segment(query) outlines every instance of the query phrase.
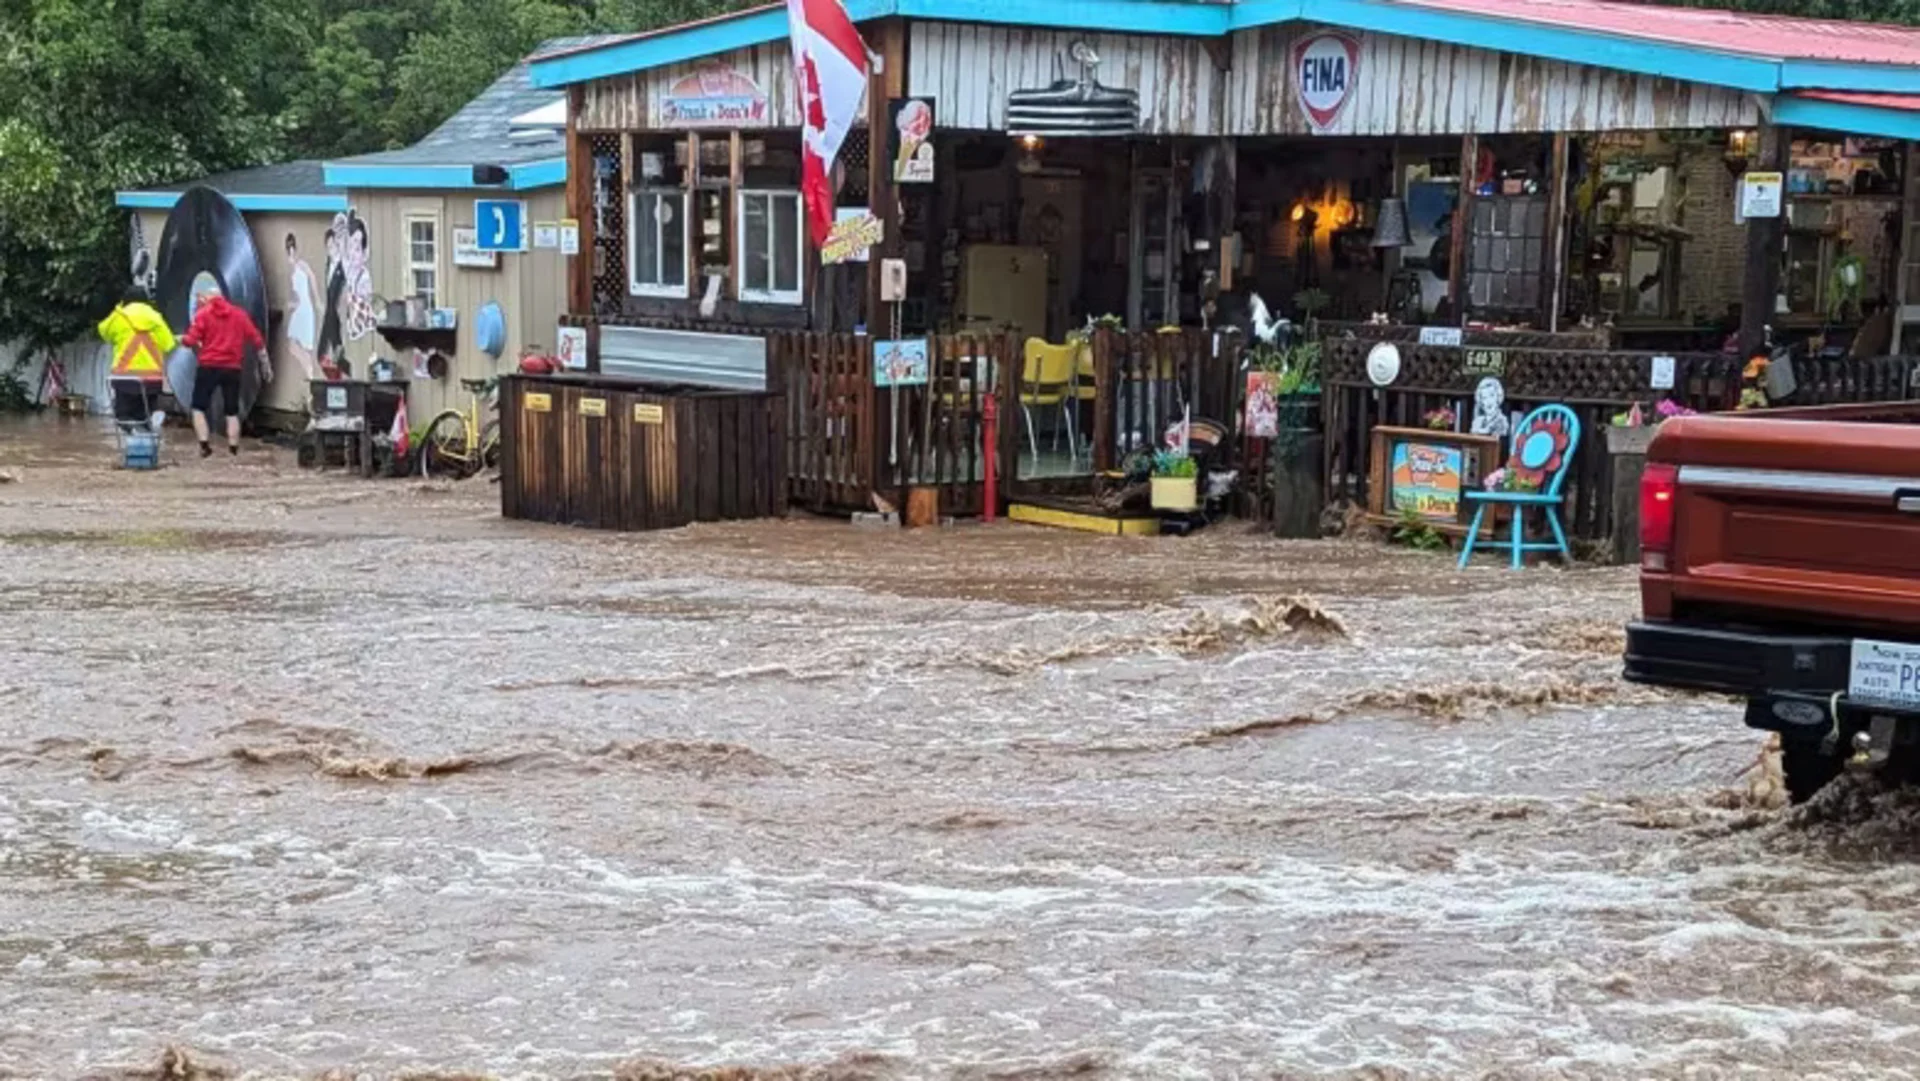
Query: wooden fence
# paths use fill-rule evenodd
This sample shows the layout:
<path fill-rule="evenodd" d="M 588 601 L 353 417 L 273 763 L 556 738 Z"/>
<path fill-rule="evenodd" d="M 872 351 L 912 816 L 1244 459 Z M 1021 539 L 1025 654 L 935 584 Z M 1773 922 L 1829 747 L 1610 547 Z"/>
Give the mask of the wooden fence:
<path fill-rule="evenodd" d="M 1668 392 L 1650 388 L 1654 353 L 1505 349 L 1502 358 L 1507 410 L 1526 411 L 1543 404 L 1564 404 L 1575 410 L 1583 432 L 1567 484 L 1566 526 L 1574 536 L 1602 539 L 1612 531 L 1611 466 L 1603 431 L 1613 416 L 1633 406 L 1667 396 L 1701 412 L 1729 409 L 1738 397 L 1741 361 L 1721 354 L 1675 354 L 1675 388 Z M 1365 360 L 1374 343 L 1352 340 L 1328 340 L 1323 351 L 1326 498 L 1366 504 L 1371 474 L 1371 432 L 1375 424 L 1422 428 L 1426 414 L 1443 407 L 1453 409 L 1463 422 L 1472 416 L 1473 392 L 1482 375 L 1466 370 L 1466 354 L 1475 347 L 1403 346 L 1401 370 L 1393 385 L 1377 388 L 1366 375 Z"/>
<path fill-rule="evenodd" d="M 501 498 L 504 517 L 619 530 L 669 529 L 694 522 L 774 516 L 786 513 L 786 412 L 782 396 L 768 393 L 662 392 L 626 381 L 587 376 L 512 376 L 503 382 L 501 398 Z"/>

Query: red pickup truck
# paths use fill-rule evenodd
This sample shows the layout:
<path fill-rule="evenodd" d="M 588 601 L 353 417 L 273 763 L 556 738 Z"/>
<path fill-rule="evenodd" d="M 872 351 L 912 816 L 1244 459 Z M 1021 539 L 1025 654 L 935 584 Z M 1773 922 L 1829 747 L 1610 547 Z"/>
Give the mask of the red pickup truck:
<path fill-rule="evenodd" d="M 1640 496 L 1642 620 L 1628 625 L 1625 676 L 1631 682 L 1744 697 L 1747 725 L 1780 734 L 1789 796 L 1802 802 L 1848 767 L 1920 778 L 1920 492 L 1920 401 L 1677 418 L 1664 423 L 1651 444 Z"/>

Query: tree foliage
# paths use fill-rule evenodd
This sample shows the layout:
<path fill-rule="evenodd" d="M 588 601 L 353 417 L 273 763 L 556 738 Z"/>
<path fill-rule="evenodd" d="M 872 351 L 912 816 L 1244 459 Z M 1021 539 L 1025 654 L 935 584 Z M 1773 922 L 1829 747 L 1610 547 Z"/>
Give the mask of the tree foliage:
<path fill-rule="evenodd" d="M 87 333 L 126 281 L 126 221 L 113 205 L 114 191 L 185 181 L 220 171 L 291 158 L 329 158 L 404 146 L 418 140 L 545 40 L 566 35 L 646 29 L 746 6 L 747 0 L 226 0 L 5 0 L 0 3 L 0 296 L 0 340 L 48 348 Z"/>

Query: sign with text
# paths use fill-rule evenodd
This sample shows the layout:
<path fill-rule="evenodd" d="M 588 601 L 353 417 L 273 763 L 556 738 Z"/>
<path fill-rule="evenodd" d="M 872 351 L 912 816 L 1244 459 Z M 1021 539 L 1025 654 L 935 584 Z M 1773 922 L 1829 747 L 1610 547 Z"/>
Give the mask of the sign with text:
<path fill-rule="evenodd" d="M 1463 331 L 1457 327 L 1435 327 L 1429 326 L 1421 328 L 1419 335 L 1419 344 L 1423 346 L 1458 347 L 1463 344 Z"/>
<path fill-rule="evenodd" d="M 1506 351 L 1502 349 L 1484 348 L 1470 348 L 1465 350 L 1463 368 L 1465 374 L 1471 376 L 1504 376 L 1506 372 Z"/>
<path fill-rule="evenodd" d="M 934 127 L 933 100 L 924 98 L 909 98 L 892 101 L 889 106 L 892 120 L 890 138 L 895 182 L 901 184 L 927 184 L 935 181 L 935 151 L 932 139 Z"/>
<path fill-rule="evenodd" d="M 1464 477 L 1464 452 L 1460 446 L 1435 445 L 1408 441 L 1393 444 L 1389 483 L 1390 489 L 1389 507 L 1396 513 L 1410 512 L 1424 518 L 1442 521 L 1456 521 L 1460 515 Z"/>
<path fill-rule="evenodd" d="M 586 328 L 582 327 L 567 326 L 557 329 L 557 356 L 568 370 L 585 370 L 588 366 L 588 336 Z"/>
<path fill-rule="evenodd" d="M 822 265 L 834 265 L 851 262 L 865 262 L 869 260 L 871 247 L 884 240 L 884 222 L 865 208 L 841 208 L 837 213 L 837 219 L 820 251 Z"/>
<path fill-rule="evenodd" d="M 1328 32 L 1308 36 L 1295 45 L 1293 52 L 1293 72 L 1298 102 L 1314 132 L 1322 132 L 1332 127 L 1353 94 L 1360 55 L 1360 43 L 1346 34 Z"/>
<path fill-rule="evenodd" d="M 874 380 L 877 387 L 925 385 L 929 377 L 929 346 L 926 338 L 892 341 L 877 341 L 874 346 Z"/>
<path fill-rule="evenodd" d="M 1742 176 L 1739 189 L 1739 216 L 1743 219 L 1780 217 L 1783 211 L 1784 174 L 1777 172 L 1749 172 Z"/>
<path fill-rule="evenodd" d="M 498 269 L 499 257 L 497 251 L 482 251 L 478 242 L 478 231 L 475 227 L 457 226 L 452 229 L 453 262 L 456 267 Z"/>
<path fill-rule="evenodd" d="M 723 64 L 704 64 L 695 71 L 674 81 L 661 97 L 660 118 L 662 126 L 682 129 L 767 127 L 772 122 L 768 99 L 755 80 Z"/>

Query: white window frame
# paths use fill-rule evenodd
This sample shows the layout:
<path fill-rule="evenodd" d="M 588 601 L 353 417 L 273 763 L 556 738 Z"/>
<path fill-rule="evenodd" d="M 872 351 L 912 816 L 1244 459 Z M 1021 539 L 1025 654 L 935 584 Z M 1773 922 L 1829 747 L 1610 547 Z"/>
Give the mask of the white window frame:
<path fill-rule="evenodd" d="M 438 306 L 445 293 L 446 277 L 441 265 L 443 231 L 438 215 L 427 213 L 410 213 L 405 216 L 405 232 L 408 296 L 421 295 L 417 275 L 424 270 L 433 275 L 434 287 L 426 302 L 429 308 Z M 428 225 L 432 230 L 432 252 L 430 261 L 417 261 L 414 255 L 414 227 L 417 223 Z"/>
<path fill-rule="evenodd" d="M 691 296 L 689 274 L 684 264 L 680 269 L 681 283 L 642 282 L 638 274 L 640 228 L 647 227 L 656 229 L 656 250 L 664 252 L 665 229 L 650 217 L 643 224 L 638 207 L 642 195 L 673 196 L 679 199 L 678 219 L 681 236 L 682 259 L 686 259 L 692 242 L 688 192 L 684 189 L 669 187 L 643 187 L 628 192 L 626 223 L 627 227 L 627 266 L 630 295 L 684 299 Z"/>
<path fill-rule="evenodd" d="M 736 192 L 735 201 L 736 251 L 735 264 L 739 269 L 740 279 L 737 295 L 742 302 L 795 305 L 804 305 L 806 244 L 804 206 L 797 190 L 773 188 L 741 188 Z M 794 201 L 796 212 L 796 248 L 792 255 L 795 287 L 791 290 L 772 289 L 772 271 L 780 254 L 772 250 L 774 236 L 772 202 L 768 206 L 768 239 L 769 288 L 764 290 L 750 290 L 745 283 L 747 260 L 746 203 L 752 197 L 769 198 L 788 198 Z"/>

